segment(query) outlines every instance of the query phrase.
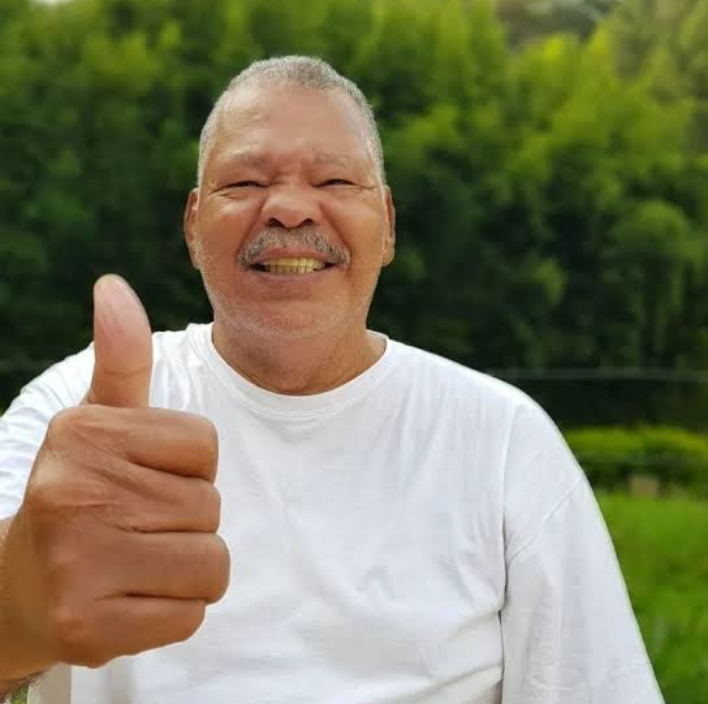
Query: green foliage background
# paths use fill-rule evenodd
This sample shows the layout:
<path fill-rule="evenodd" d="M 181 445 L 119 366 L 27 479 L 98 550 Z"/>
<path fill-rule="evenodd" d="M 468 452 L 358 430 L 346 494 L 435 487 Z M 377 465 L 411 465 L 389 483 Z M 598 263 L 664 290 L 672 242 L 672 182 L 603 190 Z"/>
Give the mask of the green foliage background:
<path fill-rule="evenodd" d="M 582 428 L 565 431 L 565 438 L 595 489 L 627 490 L 632 478 L 653 479 L 657 489 L 666 495 L 671 493 L 708 499 L 708 440 L 704 434 L 697 434 L 678 428 L 656 426 L 635 428 L 586 426 Z"/>
<path fill-rule="evenodd" d="M 612 13 L 613 1 L 531 3 L 460 0 L 311 0 L 304 9 L 299 0 L 210 0 L 209 9 L 190 0 L 72 0 L 51 6 L 27 0 L 0 0 L 0 316 L 5 332 L 0 338 L 0 401 L 7 402 L 44 362 L 63 357 L 90 341 L 91 283 L 102 273 L 115 270 L 130 279 L 144 299 L 156 328 L 177 328 L 210 317 L 199 279 L 189 266 L 181 235 L 181 211 L 194 177 L 199 131 L 211 105 L 231 77 L 255 58 L 293 52 L 319 54 L 360 83 L 377 110 L 385 142 L 388 170 L 399 212 L 399 248 L 394 266 L 384 273 L 370 326 L 475 367 L 636 367 L 703 368 L 708 354 L 707 238 L 708 135 L 708 0 L 624 0 Z M 562 423 L 668 420 L 701 427 L 708 413 L 705 385 L 680 388 L 629 386 L 620 393 L 611 385 L 531 389 Z"/>
<path fill-rule="evenodd" d="M 615 494 L 600 494 L 599 501 L 612 536 L 645 644 L 667 704 L 703 704 L 708 701 L 708 591 L 705 586 L 708 575 L 708 555 L 704 547 L 708 542 L 708 503 L 688 499 L 638 499 Z"/>

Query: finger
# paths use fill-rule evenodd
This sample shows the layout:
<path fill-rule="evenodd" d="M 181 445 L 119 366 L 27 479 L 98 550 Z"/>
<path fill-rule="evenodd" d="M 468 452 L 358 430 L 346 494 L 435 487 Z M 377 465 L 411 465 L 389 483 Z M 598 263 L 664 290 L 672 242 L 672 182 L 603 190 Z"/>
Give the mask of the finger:
<path fill-rule="evenodd" d="M 63 411 L 52 420 L 48 434 L 50 443 L 67 451 L 74 451 L 74 461 L 83 460 L 91 466 L 96 465 L 95 451 L 100 449 L 105 455 L 151 469 L 203 479 L 213 483 L 217 471 L 219 444 L 217 431 L 213 423 L 203 416 L 175 410 L 151 408 L 126 409 L 103 406 L 88 406 L 80 409 L 70 409 Z M 97 465 L 110 470 L 111 463 L 102 462 Z M 80 446 L 91 451 L 78 452 Z"/>
<path fill-rule="evenodd" d="M 126 459 L 142 466 L 206 480 L 213 483 L 216 477 L 216 471 L 219 459 L 219 438 L 213 423 L 203 416 L 160 408 L 148 408 L 128 411 L 112 411 L 111 427 L 106 432 L 116 435 Z"/>
<path fill-rule="evenodd" d="M 144 596 L 198 599 L 211 603 L 218 601 L 227 592 L 230 576 L 230 555 L 224 540 L 215 534 L 197 533 L 126 534 L 120 535 L 120 542 L 110 559 L 105 561 L 104 573 L 97 581 L 106 580 L 106 585 L 115 595 L 118 591 L 127 596 Z"/>
<path fill-rule="evenodd" d="M 220 494 L 211 483 L 201 479 L 172 475 L 162 472 L 146 472 L 144 467 L 135 468 L 128 466 L 125 471 L 126 476 L 123 488 L 114 487 L 114 500 L 121 508 L 117 511 L 107 511 L 101 518 L 102 522 L 122 531 L 149 533 L 188 532 L 214 533 L 219 529 L 221 503 Z"/>
<path fill-rule="evenodd" d="M 218 435 L 214 424 L 203 416 L 175 410 L 150 408 L 132 409 L 96 407 L 84 410 L 79 418 L 71 418 L 71 427 L 74 435 L 94 437 L 94 443 L 112 454 L 147 468 L 204 479 L 213 483 L 216 475 L 219 449 Z"/>
<path fill-rule="evenodd" d="M 150 325 L 144 309 L 138 297 L 124 280 L 114 274 L 99 278 L 94 288 L 94 342 L 95 364 L 91 385 L 85 403 L 131 408 L 148 406 L 152 368 L 152 339 Z"/>
<path fill-rule="evenodd" d="M 145 597 L 121 597 L 107 597 L 96 604 L 95 619 L 96 628 L 86 649 L 96 654 L 99 661 L 106 661 L 122 655 L 134 655 L 144 651 L 161 647 L 186 640 L 196 632 L 204 620 L 206 604 L 199 600 Z"/>

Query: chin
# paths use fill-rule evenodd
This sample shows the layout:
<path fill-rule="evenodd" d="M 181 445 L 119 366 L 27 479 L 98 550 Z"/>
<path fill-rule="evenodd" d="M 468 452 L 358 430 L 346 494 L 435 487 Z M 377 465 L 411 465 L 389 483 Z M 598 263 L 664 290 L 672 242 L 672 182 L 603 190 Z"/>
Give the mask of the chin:
<path fill-rule="evenodd" d="M 230 321 L 229 327 L 235 330 L 241 335 L 245 334 L 274 341 L 291 342 L 314 340 L 324 337 L 331 339 L 341 337 L 346 329 L 351 326 L 351 318 L 339 311 L 334 313 L 330 310 L 315 315 L 312 311 L 284 310 L 280 311 L 254 310 L 233 311 L 227 316 Z"/>

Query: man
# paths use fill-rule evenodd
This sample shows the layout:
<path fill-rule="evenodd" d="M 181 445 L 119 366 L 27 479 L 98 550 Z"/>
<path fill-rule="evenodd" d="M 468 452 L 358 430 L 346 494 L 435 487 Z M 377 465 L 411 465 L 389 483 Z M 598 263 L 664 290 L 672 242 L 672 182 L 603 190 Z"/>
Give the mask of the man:
<path fill-rule="evenodd" d="M 654 704 L 661 701 L 609 538 L 588 484 L 551 420 L 524 394 L 499 381 L 366 329 L 367 315 L 380 270 L 394 259 L 395 217 L 375 121 L 360 90 L 318 59 L 289 57 L 255 63 L 236 78 L 217 103 L 202 133 L 198 187 L 189 195 L 184 225 L 190 257 L 203 278 L 214 312 L 214 323 L 151 336 L 146 316 L 132 291 L 117 276 L 100 279 L 95 290 L 94 347 L 60 363 L 27 386 L 2 419 L 0 438 L 0 679 L 6 692 L 34 678 L 30 702 L 49 704 L 325 703 L 566 704 Z"/>

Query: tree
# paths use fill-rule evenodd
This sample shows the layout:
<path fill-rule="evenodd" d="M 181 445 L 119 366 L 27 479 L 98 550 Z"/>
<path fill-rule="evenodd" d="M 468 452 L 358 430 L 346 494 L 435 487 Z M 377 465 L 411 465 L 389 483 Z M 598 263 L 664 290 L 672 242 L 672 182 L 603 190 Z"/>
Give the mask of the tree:
<path fill-rule="evenodd" d="M 0 357 L 11 364 L 60 358 L 90 341 L 91 283 L 106 270 L 124 274 L 144 297 L 156 328 L 177 328 L 209 316 L 206 299 L 184 249 L 180 219 L 186 194 L 194 183 L 199 132 L 213 102 L 231 77 L 255 58 L 285 52 L 318 53 L 360 84 L 376 109 L 384 138 L 389 178 L 399 207 L 399 240 L 396 262 L 384 272 L 370 324 L 399 338 L 476 367 L 701 365 L 708 348 L 708 282 L 705 263 L 708 161 L 692 131 L 701 115 L 702 26 L 707 0 L 680 0 L 671 42 L 663 41 L 652 21 L 632 35 L 622 16 L 650 0 L 627 0 L 591 31 L 540 36 L 523 48 L 513 48 L 515 28 L 502 24 L 492 0 L 314 0 L 305 14 L 296 0 L 283 0 L 276 11 L 268 0 L 213 0 L 207 13 L 189 0 L 72 0 L 53 6 L 0 0 L 7 19 L 0 27 L 0 200 L 4 215 L 0 229 L 0 316 L 13 334 L 0 339 Z M 654 389 L 649 400 L 626 394 L 620 400 L 605 390 L 584 407 L 596 422 L 620 415 L 638 419 L 660 416 L 668 396 Z M 562 421 L 576 417 L 580 405 L 542 389 L 539 395 Z M 0 378 L 5 399 L 34 374 L 26 369 Z M 633 57 L 644 46 L 651 60 L 640 70 L 621 54 L 618 44 Z M 674 84 L 668 78 L 685 67 L 697 78 Z M 585 3 L 582 8 L 606 9 L 608 3 Z"/>

